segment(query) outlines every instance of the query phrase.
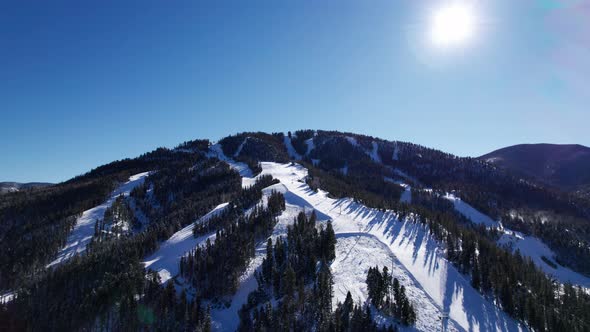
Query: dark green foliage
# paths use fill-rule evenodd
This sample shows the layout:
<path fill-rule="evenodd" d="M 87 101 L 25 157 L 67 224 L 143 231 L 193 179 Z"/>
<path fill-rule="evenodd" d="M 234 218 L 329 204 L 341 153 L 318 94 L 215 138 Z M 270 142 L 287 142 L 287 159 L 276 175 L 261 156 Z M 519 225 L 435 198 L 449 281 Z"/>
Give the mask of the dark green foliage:
<path fill-rule="evenodd" d="M 197 152 L 202 151 L 200 152 L 207 151 L 207 150 L 211 144 L 209 140 L 205 139 L 196 139 L 198 140 L 186 141 L 178 145 L 175 149 L 176 150 L 195 152 Z"/>
<path fill-rule="evenodd" d="M 539 211 L 535 212 L 525 209 L 518 209 L 506 214 L 502 218 L 502 223 L 511 229 L 535 236 L 543 240 L 556 254 L 556 261 L 561 265 L 567 266 L 586 275 L 590 275 L 590 223 L 585 219 L 561 215 L 547 211 Z"/>
<path fill-rule="evenodd" d="M 314 137 L 314 131 L 312 130 L 299 130 L 294 132 L 295 136 L 294 134 L 291 138 L 291 141 L 292 145 L 296 151 L 298 153 L 303 156 L 304 155 L 308 152 L 308 147 L 306 143 L 306 141 Z"/>
<path fill-rule="evenodd" d="M 550 259 L 545 256 L 542 256 L 541 259 L 547 264 L 553 268 L 556 269 L 558 268 L 558 265 Z"/>
<path fill-rule="evenodd" d="M 264 176 L 251 189 L 242 189 L 240 176 L 225 163 L 205 156 L 208 140 L 184 142 L 173 150 L 161 148 L 136 158 L 112 162 L 59 185 L 3 195 L 0 200 L 0 290 L 15 289 L 18 298 L 7 306 L 0 305 L 0 328 L 8 326 L 18 330 L 89 330 L 109 327 L 114 330 L 186 331 L 211 329 L 208 310 L 199 303 L 202 296 L 214 298 L 233 293 L 239 276 L 253 255 L 257 243 L 268 237 L 279 213 L 285 208 L 284 198 L 278 193 L 270 194 L 267 208 L 253 207 L 261 199 L 261 189 L 277 182 Z M 411 214 L 446 248 L 448 259 L 472 282 L 472 286 L 508 313 L 537 331 L 588 331 L 590 319 L 590 296 L 578 287 L 557 284 L 536 268 L 533 262 L 496 245 L 499 231 L 475 226 L 457 214 L 440 193 L 452 191 L 479 210 L 499 219 L 509 228 L 540 237 L 558 256 L 545 258 L 590 274 L 590 203 L 581 196 L 565 194 L 513 175 L 481 161 L 457 157 L 409 143 L 384 141 L 368 136 L 322 131 L 299 131 L 291 135 L 293 147 L 303 156 L 307 151 L 306 140 L 313 139 L 316 149 L 306 156 L 310 187 L 326 189 L 334 197 L 350 197 L 371 207 L 394 209 L 403 218 Z M 266 257 L 257 276 L 259 288 L 249 296 L 248 303 L 240 313 L 242 330 L 378 331 L 369 312 L 375 308 L 396 317 L 404 324 L 411 324 L 413 311 L 402 285 L 385 270 L 371 269 L 371 297 L 376 308 L 355 304 L 350 294 L 344 302 L 331 309 L 332 286 L 329 262 L 334 259 L 336 240 L 330 223 L 318 229 L 314 217 L 302 215 L 290 229 L 286 238 L 268 241 Z M 199 296 L 193 300 L 184 294 L 176 295 L 172 282 L 162 288 L 153 272 L 147 280 L 139 260 L 157 248 L 159 243 L 223 202 L 231 202 L 225 212 L 195 228 L 196 235 L 217 231 L 217 241 L 183 259 L 180 272 L 195 285 Z M 79 213 L 105 201 L 113 189 L 131 175 L 145 171 L 156 171 L 126 199 L 118 199 L 97 226 L 95 239 L 85 254 L 48 271 L 45 267 L 64 243 Z M 255 173 L 260 172 L 260 161 L 286 162 L 288 158 L 282 134 L 244 133 L 221 140 L 226 156 L 232 157 L 242 143 L 237 159 L 248 164 Z M 396 168 L 418 180 L 404 179 L 415 188 L 432 187 L 434 192 L 414 191 L 412 204 L 398 204 L 402 188 L 383 178 L 401 178 Z M 148 222 L 125 231 L 118 226 L 123 223 L 137 225 L 135 218 L 142 214 Z M 367 155 L 377 145 L 381 163 L 376 163 Z M 249 207 L 253 211 L 247 218 L 243 212 Z M 320 162 L 314 168 L 310 159 Z M 352 145 L 347 137 L 355 138 Z"/>
<path fill-rule="evenodd" d="M 278 180 L 269 175 L 263 175 L 258 177 L 253 185 L 240 191 L 235 198 L 230 201 L 227 207 L 222 213 L 207 220 L 196 224 L 193 230 L 194 235 L 199 236 L 214 231 L 226 228 L 230 224 L 242 215 L 243 211 L 254 206 L 262 197 L 262 189 L 278 183 Z M 270 193 L 268 207 L 273 215 L 285 209 L 284 201 L 284 197 L 276 193 Z"/>
<path fill-rule="evenodd" d="M 213 159 L 204 159 L 200 154 L 172 153 L 165 163 L 154 165 L 159 167 L 158 171 L 146 179 L 145 185 L 133 191 L 131 198 L 118 198 L 105 215 L 105 221 L 97 223 L 97 229 L 110 224 L 115 220 L 132 219 L 133 212 L 129 207 L 128 200 L 133 199 L 139 207 L 156 206 L 150 210 L 144 210 L 151 222 L 139 232 L 130 233 L 111 241 L 102 241 L 106 238 L 99 238 L 88 247 L 87 254 L 73 258 L 64 264 L 48 270 L 41 270 L 28 279 L 24 279 L 17 291 L 19 297 L 6 308 L 9 320 L 28 329 L 54 331 L 89 329 L 96 320 L 120 330 L 132 330 L 141 325 L 133 318 L 143 311 L 154 311 L 161 304 L 145 302 L 142 296 L 145 281 L 143 268 L 139 260 L 157 248 L 158 243 L 223 201 L 236 195 L 241 189 L 241 178 L 225 164 Z M 201 323 L 206 325 L 206 317 L 199 321 L 187 322 L 186 328 L 178 325 L 179 319 L 166 310 L 165 315 L 151 313 L 153 326 L 148 324 L 151 330 L 189 330 Z M 79 198 L 69 197 L 71 206 L 85 197 L 83 192 L 77 192 Z M 103 202 L 103 198 L 87 204 L 95 206 Z M 66 187 L 74 186 L 75 181 Z M 113 188 L 109 187 L 105 195 Z"/>
<path fill-rule="evenodd" d="M 482 161 L 471 158 L 462 158 L 436 150 L 405 142 L 388 142 L 368 136 L 330 131 L 317 131 L 313 141 L 316 147 L 309 157 L 320 161 L 317 168 L 329 174 L 318 174 L 319 170 L 312 171 L 308 183 L 313 188 L 321 187 L 338 197 L 355 197 L 366 205 L 373 207 L 395 208 L 394 200 L 385 200 L 376 196 L 388 197 L 387 186 L 380 183 L 384 177 L 398 177 L 393 170 L 401 170 L 413 178 L 403 180 L 418 188 L 426 186 L 440 192 L 456 191 L 458 196 L 479 210 L 496 219 L 502 218 L 505 225 L 509 228 L 540 237 L 557 255 L 557 261 L 586 275 L 590 275 L 590 201 L 582 196 L 558 191 Z M 369 161 L 366 152 L 371 151 L 373 141 L 378 147 L 378 151 L 382 164 Z M 546 214 L 543 219 L 548 222 L 540 223 L 536 215 L 540 211 Z M 348 166 L 348 177 L 342 176 L 341 168 Z M 423 203 L 438 204 L 443 201 L 431 200 Z M 518 218 L 507 217 L 516 210 Z M 354 139 L 358 146 L 349 143 L 347 139 Z M 311 168 L 311 159 L 307 159 L 306 167 Z"/>
<path fill-rule="evenodd" d="M 187 280 L 192 283 L 199 295 L 208 298 L 215 298 L 225 295 L 232 295 L 237 289 L 239 276 L 245 270 L 254 254 L 257 241 L 269 235 L 277 221 L 277 216 L 285 207 L 284 199 L 281 193 L 271 193 L 273 203 L 266 208 L 255 206 L 250 214 L 246 216 L 243 209 L 237 219 L 232 219 L 222 223 L 224 227 L 217 231 L 214 245 L 208 239 L 205 247 L 198 247 L 185 256 L 181 258 L 180 265 L 181 275 Z"/>
<path fill-rule="evenodd" d="M 570 286 L 565 286 L 569 291 L 566 295 L 559 291 L 558 285 L 535 266 L 531 260 L 512 254 L 503 248 L 499 248 L 495 242 L 498 236 L 497 230 L 488 230 L 466 222 L 453 211 L 449 211 L 447 204 L 434 204 L 430 201 L 424 201 L 419 205 L 398 205 L 396 209 L 402 218 L 411 214 L 420 216 L 416 221 L 424 224 L 435 238 L 447 246 L 447 257 L 463 273 L 471 278 L 473 286 L 485 295 L 493 297 L 504 311 L 516 318 L 525 322 L 533 328 L 540 331 L 553 331 L 557 325 L 562 330 L 583 331 L 588 328 L 590 320 L 590 296 L 580 289 Z M 332 173 L 313 171 L 313 166 L 309 165 L 312 181 L 323 184 L 334 185 L 334 187 L 321 187 L 325 190 L 339 187 Z M 359 200 L 366 199 L 362 186 L 351 193 L 345 193 Z"/>
<path fill-rule="evenodd" d="M 246 162 L 251 168 L 259 161 L 264 161 L 287 162 L 289 158 L 284 142 L 283 133 L 276 133 L 270 134 L 259 132 L 249 132 L 223 138 L 219 143 L 221 144 L 224 154 L 239 161 Z M 257 173 L 256 169 L 252 170 Z"/>
<path fill-rule="evenodd" d="M 201 152 L 190 153 L 179 153 L 163 148 L 153 151 L 137 158 L 120 160 L 99 167 L 87 173 L 57 185 L 3 195 L 0 201 L 0 290 L 19 287 L 23 281 L 42 273 L 45 267 L 55 256 L 57 250 L 64 245 L 68 235 L 75 223 L 76 218 L 84 211 L 104 202 L 118 183 L 126 182 L 131 175 L 142 172 L 160 170 L 153 177 L 153 183 L 157 183 L 157 178 L 164 174 L 174 177 L 174 173 L 183 176 L 179 169 L 188 168 L 205 159 Z M 227 175 L 232 174 L 235 178 L 234 190 L 226 186 L 217 188 L 217 192 L 224 191 L 230 194 L 240 188 L 240 179 L 238 174 L 230 170 L 226 165 L 223 174 L 219 174 L 224 182 Z M 219 201 L 218 195 L 211 192 L 204 196 L 213 198 L 199 203 L 205 211 L 213 203 L 209 201 Z M 189 219 L 202 212 L 195 213 L 194 203 L 187 209 L 193 212 Z M 155 188 L 154 193 L 163 192 L 162 188 Z M 170 212 L 162 211 L 156 219 Z M 179 177 L 177 182 L 184 182 L 185 178 Z M 171 193 L 173 188 L 166 193 L 161 196 Z M 185 201 L 177 206 L 189 203 Z M 199 182 L 203 185 L 209 185 L 204 182 Z M 142 206 L 151 206 L 151 203 Z M 171 187 L 175 184 L 169 183 Z"/>
<path fill-rule="evenodd" d="M 387 314 L 396 318 L 404 325 L 413 325 L 416 320 L 416 314 L 414 306 L 410 301 L 405 292 L 405 287 L 399 283 L 398 279 L 393 277 L 388 271 L 387 267 L 384 266 L 382 272 L 380 272 L 378 266 L 369 268 L 366 280 L 369 298 L 374 306 Z"/>
<path fill-rule="evenodd" d="M 87 255 L 74 257 L 67 263 L 50 270 L 41 278 L 25 288 L 19 289 L 17 299 L 8 305 L 9 319 L 13 324 L 20 325 L 34 331 L 65 331 L 107 328 L 111 330 L 186 331 L 206 325 L 207 318 L 198 301 L 188 302 L 185 295 L 178 299 L 171 281 L 164 290 L 160 286 L 159 277 L 153 272 L 147 280 L 136 247 L 135 242 L 130 239 L 96 246 Z"/>
<path fill-rule="evenodd" d="M 347 176 L 335 171 L 328 172 L 315 167 L 311 164 L 303 163 L 309 169 L 309 175 L 307 179 L 307 184 L 314 190 L 321 188 L 327 191 L 334 197 L 353 197 L 363 204 L 371 207 L 388 208 L 393 208 L 398 206 L 400 197 L 403 190 L 399 185 L 383 180 L 383 176 L 379 176 L 371 173 L 352 175 Z"/>
<path fill-rule="evenodd" d="M 335 236 L 330 222 L 318 232 L 314 213 L 308 218 L 304 213 L 300 213 L 292 226 L 288 227 L 287 239 L 278 238 L 274 246 L 271 239 L 267 240 L 266 256 L 262 263 L 261 270 L 256 276 L 259 288 L 248 296 L 248 301 L 240 311 L 240 331 L 264 330 L 281 331 L 285 330 L 300 331 L 380 331 L 368 313 L 360 306 L 355 306 L 350 295 L 345 305 L 339 304 L 335 311 L 332 310 L 333 280 L 328 262 L 335 257 Z M 273 297 L 278 301 L 274 307 L 269 300 Z"/>
<path fill-rule="evenodd" d="M 0 290 L 10 288 L 17 287 L 21 281 L 35 274 L 50 262 L 59 248 L 63 246 L 70 230 L 74 225 L 77 217 L 85 210 L 101 203 L 114 187 L 117 177 L 106 177 L 99 179 L 80 181 L 32 190 L 26 192 L 3 195 L 0 201 Z"/>

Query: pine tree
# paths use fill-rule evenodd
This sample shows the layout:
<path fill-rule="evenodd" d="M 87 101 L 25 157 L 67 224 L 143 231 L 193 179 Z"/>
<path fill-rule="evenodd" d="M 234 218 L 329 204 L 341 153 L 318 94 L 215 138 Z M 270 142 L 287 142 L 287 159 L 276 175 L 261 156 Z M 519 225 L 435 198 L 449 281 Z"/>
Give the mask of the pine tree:
<path fill-rule="evenodd" d="M 263 279 L 266 284 L 271 284 L 273 279 L 272 278 L 272 274 L 274 267 L 273 242 L 272 244 L 272 238 L 269 238 L 267 242 L 266 255 L 266 257 L 262 265 L 262 271 Z"/>
<path fill-rule="evenodd" d="M 325 257 L 328 261 L 333 261 L 335 258 L 335 247 L 337 242 L 334 230 L 332 226 L 332 223 L 330 219 L 327 223 L 327 226 L 325 232 L 325 240 L 323 241 L 325 244 L 325 249 L 324 253 Z"/>

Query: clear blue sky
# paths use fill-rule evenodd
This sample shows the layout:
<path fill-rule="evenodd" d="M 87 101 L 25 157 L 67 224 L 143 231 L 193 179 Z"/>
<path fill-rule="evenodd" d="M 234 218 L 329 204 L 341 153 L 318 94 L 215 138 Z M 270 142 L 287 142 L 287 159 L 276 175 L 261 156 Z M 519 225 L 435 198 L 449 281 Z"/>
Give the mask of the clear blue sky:
<path fill-rule="evenodd" d="M 457 48 L 436 48 L 429 40 L 431 11 L 446 1 L 278 1 L 173 1 L 93 1 L 3 1 L 0 6 L 0 181 L 61 181 L 113 160 L 135 156 L 160 146 L 170 147 L 193 138 L 218 138 L 241 131 L 283 131 L 307 128 L 352 131 L 385 138 L 414 142 L 460 155 L 477 156 L 503 146 L 528 142 L 573 143 L 590 145 L 590 6 L 588 1 L 515 0 L 462 0 L 475 5 L 478 25 L 474 39 Z"/>

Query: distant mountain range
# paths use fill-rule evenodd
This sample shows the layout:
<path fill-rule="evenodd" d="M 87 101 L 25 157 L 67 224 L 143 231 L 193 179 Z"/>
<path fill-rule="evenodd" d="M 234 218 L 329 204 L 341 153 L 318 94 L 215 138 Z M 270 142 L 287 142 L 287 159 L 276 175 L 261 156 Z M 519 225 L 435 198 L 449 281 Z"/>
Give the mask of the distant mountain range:
<path fill-rule="evenodd" d="M 25 189 L 43 187 L 53 185 L 50 183 L 32 182 L 28 183 L 8 182 L 0 182 L 0 194 L 2 194 L 12 192 L 16 192 Z"/>
<path fill-rule="evenodd" d="M 479 159 L 487 161 L 502 167 L 534 178 L 542 182 L 570 192 L 577 191 L 588 193 L 590 190 L 590 148 L 582 145 L 536 144 L 521 144 L 500 149 L 479 157 Z"/>

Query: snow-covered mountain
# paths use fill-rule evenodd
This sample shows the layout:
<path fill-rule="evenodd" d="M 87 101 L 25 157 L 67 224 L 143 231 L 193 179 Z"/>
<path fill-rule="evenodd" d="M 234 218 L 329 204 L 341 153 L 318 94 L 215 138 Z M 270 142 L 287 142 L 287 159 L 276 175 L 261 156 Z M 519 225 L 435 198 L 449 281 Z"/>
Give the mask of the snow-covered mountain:
<path fill-rule="evenodd" d="M 506 331 L 584 329 L 590 321 L 590 204 L 577 196 L 557 192 L 536 182 L 525 181 L 482 160 L 458 157 L 421 146 L 348 133 L 306 130 L 286 133 L 242 133 L 225 138 L 214 144 L 204 140 L 186 142 L 173 149 L 159 149 L 140 157 L 114 162 L 45 191 L 31 191 L 25 200 L 9 200 L 0 207 L 2 250 L 0 288 L 9 323 L 44 330 L 79 329 L 216 330 L 223 331 L 267 329 L 319 330 L 336 329 L 344 331 L 396 329 L 406 331 Z M 387 271 L 379 289 L 369 276 L 374 266 Z"/>

